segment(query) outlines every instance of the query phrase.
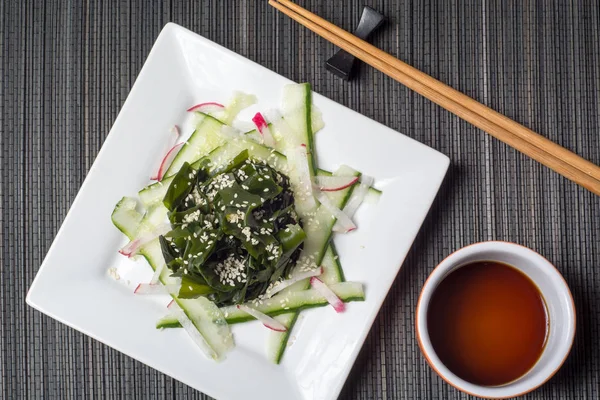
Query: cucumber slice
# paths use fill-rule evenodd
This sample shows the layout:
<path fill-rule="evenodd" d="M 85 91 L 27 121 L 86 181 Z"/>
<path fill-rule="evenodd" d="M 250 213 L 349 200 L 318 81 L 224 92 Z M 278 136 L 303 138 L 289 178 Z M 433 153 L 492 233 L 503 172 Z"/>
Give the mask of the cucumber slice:
<path fill-rule="evenodd" d="M 319 111 L 312 111 L 312 92 L 309 84 L 299 84 L 297 85 L 287 85 L 284 89 L 283 106 L 284 118 L 289 126 L 295 127 L 295 136 L 286 142 L 288 146 L 297 146 L 302 143 L 306 144 L 309 157 L 309 169 L 312 177 L 317 170 L 316 151 L 314 144 L 314 132 L 321 128 L 322 122 Z M 329 244 L 335 220 L 325 208 L 321 206 L 314 213 L 315 215 L 304 219 L 304 228 L 307 235 L 303 250 L 298 263 L 300 266 L 313 264 L 320 265 L 322 262 Z M 343 274 L 336 258 L 337 255 L 332 247 L 330 261 L 324 267 L 324 275 L 330 282 L 343 280 Z M 272 334 L 268 348 L 273 349 L 279 349 L 280 353 L 270 358 L 277 363 L 281 360 L 290 334 Z M 332 203 L 342 208 L 348 200 L 353 190 L 354 186 L 347 189 L 327 194 Z M 290 287 L 284 293 L 308 289 L 310 281 L 306 280 Z M 342 167 L 334 174 L 346 174 L 357 175 L 357 172 L 348 167 Z M 298 311 L 295 316 L 288 314 L 284 314 L 286 319 L 296 320 Z"/>
<path fill-rule="evenodd" d="M 286 294 L 282 293 L 257 303 L 251 303 L 251 306 L 257 310 L 268 315 L 282 317 L 279 321 L 293 321 L 292 317 L 299 311 L 305 309 L 326 306 L 330 303 L 317 291 L 313 289 L 307 289 Z M 339 298 L 345 302 L 365 300 L 363 285 L 357 282 L 341 282 L 329 286 Z M 233 324 L 247 322 L 255 318 L 240 310 L 235 306 L 227 306 L 220 309 L 224 316 L 228 324 Z M 160 319 L 156 324 L 157 328 L 162 328 L 181 327 L 172 318 L 167 316 Z M 179 303 L 182 299 L 177 299 L 178 305 Z M 192 302 L 198 299 L 193 299 Z"/>
<path fill-rule="evenodd" d="M 180 299 L 174 296 L 173 298 L 189 318 L 205 340 L 207 345 L 215 352 L 213 358 L 220 359 L 228 351 L 234 347 L 233 335 L 220 309 L 212 302 L 204 297 L 199 297 L 195 299 Z"/>
<path fill-rule="evenodd" d="M 148 210 L 142 217 L 136 227 L 131 224 L 126 231 L 135 233 L 133 237 L 129 237 L 131 241 L 125 246 L 133 246 L 130 248 L 134 249 L 141 245 L 148 240 L 143 238 L 147 235 L 150 239 L 155 235 L 154 230 L 167 219 L 168 209 L 161 203 L 151 204 Z M 118 216 L 112 220 L 115 225 L 121 221 L 127 219 L 127 214 L 122 217 Z M 140 217 L 135 216 L 136 220 Z M 130 258 L 133 255 L 129 254 Z"/>
<path fill-rule="evenodd" d="M 227 140 L 221 133 L 222 126 L 231 123 L 239 113 L 243 109 L 253 104 L 257 101 L 255 96 L 239 92 L 235 92 L 233 98 L 225 109 L 221 116 L 217 118 L 209 114 L 198 112 L 194 113 L 199 117 L 197 128 L 186 142 L 173 161 L 164 175 L 167 176 L 173 175 L 180 169 L 184 162 L 192 163 L 216 148 L 223 145 Z"/>
<path fill-rule="evenodd" d="M 309 289 L 288 293 L 281 293 L 255 304 L 254 302 L 250 303 L 252 307 L 261 312 L 273 316 L 284 314 L 288 314 L 292 311 L 298 311 L 309 308 L 324 306 L 329 304 L 325 298 L 317 291 L 313 289 Z M 342 282 L 329 286 L 337 296 L 345 302 L 354 301 L 365 301 L 363 285 L 357 282 Z M 239 323 L 255 319 L 243 311 L 239 310 L 236 306 L 229 306 L 220 308 L 229 324 Z"/>
<path fill-rule="evenodd" d="M 287 327 L 289 331 L 283 332 L 277 332 L 273 331 L 269 332 L 268 345 L 268 354 L 270 359 L 277 363 L 281 360 L 282 354 L 276 354 L 275 349 L 283 350 L 281 346 L 285 346 L 294 323 L 297 317 L 298 313 L 287 313 L 275 316 L 275 318 Z M 333 243 L 331 243 L 328 248 L 322 261 L 323 273 L 319 278 L 328 285 L 344 282 L 344 278 L 340 263 Z M 156 328 L 179 328 L 181 326 L 176 318 L 170 315 L 166 315 L 157 321 Z"/>
<path fill-rule="evenodd" d="M 156 328 L 158 329 L 175 328 L 181 328 L 181 325 L 178 320 L 174 315 L 168 314 L 156 321 Z"/>
<path fill-rule="evenodd" d="M 177 302 L 202 336 L 216 357 L 220 358 L 230 349 L 234 346 L 231 332 L 218 307 L 205 298 L 185 300 L 172 295 L 171 297 Z M 133 239 L 138 232 L 142 221 L 142 215 L 135 210 L 135 203 L 129 198 L 123 198 L 117 205 L 112 215 L 113 222 L 128 238 Z M 162 252 L 158 238 L 141 247 L 139 252 L 148 262 L 153 270 L 164 263 Z M 170 276 L 170 271 L 166 268 L 162 268 L 159 280 L 166 285 L 179 283 L 179 279 Z M 146 214 L 148 223 L 159 216 L 162 211 L 159 206 Z M 138 218 L 140 222 L 136 225 L 132 223 Z"/>
<path fill-rule="evenodd" d="M 295 312 L 296 313 L 287 313 L 273 317 L 279 322 L 283 324 L 288 330 L 284 332 L 270 331 L 267 338 L 267 358 L 276 364 L 280 363 L 293 328 L 297 320 L 299 313 Z"/>
<path fill-rule="evenodd" d="M 161 203 L 156 203 L 149 206 L 140 223 L 136 233 L 136 239 L 143 235 L 151 232 L 155 230 L 157 226 L 165 222 L 167 217 L 168 209 Z"/>
<path fill-rule="evenodd" d="M 224 139 L 220 133 L 223 123 L 206 114 L 200 122 L 196 130 L 192 133 L 191 137 L 187 140 L 173 160 L 166 172 L 164 176 L 169 176 L 175 174 L 185 162 L 191 163 L 218 146 L 224 143 Z"/>
<path fill-rule="evenodd" d="M 251 158 L 262 161 L 279 170 L 284 170 L 287 166 L 287 161 L 284 155 L 278 152 L 256 143 L 250 140 L 240 139 L 236 139 L 228 142 L 214 149 L 206 156 L 198 160 L 191 164 L 192 167 L 197 169 L 205 159 L 211 163 L 210 170 L 212 174 L 225 166 L 237 155 L 242 151 L 246 150 Z M 148 207 L 154 203 L 162 201 L 174 176 L 174 174 L 160 181 L 147 186 L 138 192 L 142 204 Z"/>
<path fill-rule="evenodd" d="M 164 263 L 162 252 L 158 238 L 150 242 L 140 248 L 139 252 L 147 261 L 150 265 L 153 270 L 156 270 L 157 267 Z M 163 268 L 161 271 L 159 280 L 165 285 L 177 285 L 181 283 L 179 278 L 173 277 L 172 278 L 171 273 L 167 268 Z M 172 295 L 173 299 L 176 297 Z"/>
<path fill-rule="evenodd" d="M 332 229 L 336 220 L 324 206 L 319 206 L 313 216 L 309 218 L 305 221 L 304 228 L 307 237 L 304 243 L 304 247 L 298 264 L 303 266 L 303 263 L 320 265 L 322 261 L 329 243 L 332 233 Z M 336 207 L 342 209 L 350 197 L 356 185 L 353 185 L 345 189 L 338 191 L 329 193 L 328 195 Z M 341 167 L 336 173 L 346 174 L 348 167 Z M 359 172 L 353 171 L 354 176 Z"/>
<path fill-rule="evenodd" d="M 320 110 L 313 104 L 311 104 L 311 118 L 312 130 L 313 136 L 325 126 L 322 116 L 322 114 Z"/>
<path fill-rule="evenodd" d="M 276 364 L 280 363 L 287 345 L 292 330 L 300 312 L 295 312 L 291 313 L 286 313 L 273 317 L 289 329 L 285 332 L 269 331 L 267 341 L 267 354 L 269 359 Z M 327 249 L 321 265 L 323 269 L 323 274 L 319 277 L 323 282 L 329 285 L 345 281 L 339 258 L 335 249 L 333 242 L 331 242 Z"/>
<path fill-rule="evenodd" d="M 308 83 L 294 84 L 286 85 L 283 90 L 283 100 L 282 109 L 284 118 L 295 133 L 292 137 L 286 138 L 286 147 L 291 148 L 296 147 L 302 144 L 306 145 L 312 157 L 309 158 L 309 166 L 312 177 L 317 170 L 316 159 L 314 152 L 313 128 L 312 113 L 312 96 L 311 85 Z M 316 117 L 317 121 L 320 118 Z"/>
<path fill-rule="evenodd" d="M 324 273 L 322 278 L 326 284 L 341 282 L 344 280 L 342 269 L 340 264 L 333 244 L 330 240 L 333 226 L 336 220 L 331 215 L 325 208 L 321 206 L 317 210 L 314 216 L 305 221 L 304 228 L 307 233 L 307 238 L 304 244 L 304 248 L 298 263 L 300 265 L 309 265 L 313 264 L 320 265 L 324 268 Z M 328 195 L 333 204 L 340 208 L 344 206 L 350 197 L 355 186 L 355 184 L 346 189 L 328 193 Z M 271 342 L 267 345 L 269 349 L 277 348 L 284 352 L 290 335 L 277 334 L 273 333 L 270 337 Z M 283 291 L 284 294 L 308 289 L 310 284 L 308 279 L 295 284 Z M 346 166 L 342 166 L 333 174 L 344 175 L 358 175 L 358 172 Z M 280 361 L 284 353 L 280 353 L 269 359 Z M 287 318 L 292 319 L 292 315 L 299 312 L 284 314 Z"/>
<path fill-rule="evenodd" d="M 323 274 L 319 277 L 325 284 L 330 285 L 337 283 L 344 282 L 345 279 L 339 257 L 334 245 L 333 241 L 331 241 L 326 251 L 321 264 L 323 268 Z"/>
<path fill-rule="evenodd" d="M 171 295 L 194 325 L 218 359 L 222 358 L 227 351 L 234 347 L 233 338 L 229 327 L 225 321 L 218 307 L 204 297 L 200 297 L 196 299 L 180 299 L 173 295 Z M 164 261 L 161 248 L 157 238 L 143 247 L 140 252 L 147 260 L 153 270 Z M 178 278 L 171 277 L 169 269 L 165 268 L 161 271 L 160 280 L 165 285 L 178 283 Z"/>
<path fill-rule="evenodd" d="M 232 99 L 226 108 L 222 119 L 226 124 L 231 125 L 231 124 L 240 111 L 256 103 L 257 99 L 255 95 L 251 94 L 247 94 L 242 92 L 235 91 Z"/>
<path fill-rule="evenodd" d="M 127 197 L 123 197 L 116 205 L 111 216 L 111 219 L 114 225 L 131 240 L 134 239 L 141 221 L 143 217 L 141 213 L 136 210 L 137 205 L 137 201 L 135 198 Z"/>
<path fill-rule="evenodd" d="M 353 189 L 346 188 L 342 190 L 336 191 L 324 192 L 333 204 L 341 209 L 346 203 L 349 199 L 351 194 L 353 193 Z M 337 170 L 329 175 L 338 176 L 360 176 L 360 173 L 352 168 L 346 165 L 341 165 Z M 352 184 L 352 188 L 356 187 Z"/>
<path fill-rule="evenodd" d="M 373 204 L 375 204 L 379 199 L 382 193 L 382 191 L 373 187 L 370 187 L 366 197 L 365 198 L 364 203 Z M 325 170 L 319 169 L 317 175 L 320 176 L 330 176 L 334 174 L 330 172 Z M 337 193 L 335 192 L 328 192 L 331 193 Z"/>
<path fill-rule="evenodd" d="M 215 168 L 225 165 L 236 155 L 246 149 L 251 157 L 258 160 L 266 160 L 267 163 L 276 169 L 284 171 L 287 169 L 287 159 L 284 154 L 257 143 L 251 140 L 237 139 L 214 149 L 204 158 L 208 159 L 213 163 Z M 175 174 L 166 177 L 161 181 L 147 186 L 138 192 L 142 205 L 149 208 L 153 203 L 162 201 Z M 370 188 L 369 197 L 376 200 L 381 193 L 378 189 Z M 344 195 L 342 190 L 335 192 L 328 192 L 327 195 L 336 203 L 335 197 Z M 333 173 L 320 169 L 316 171 L 318 175 L 330 176 Z M 344 167 L 343 174 L 351 174 L 352 169 L 348 167 Z M 196 160 L 191 166 L 197 168 L 200 164 L 201 160 Z"/>

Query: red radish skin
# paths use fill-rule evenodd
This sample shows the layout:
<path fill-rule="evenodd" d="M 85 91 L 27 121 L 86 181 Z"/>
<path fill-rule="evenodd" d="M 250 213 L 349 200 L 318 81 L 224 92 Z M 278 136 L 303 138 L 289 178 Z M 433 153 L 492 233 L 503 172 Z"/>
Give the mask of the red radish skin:
<path fill-rule="evenodd" d="M 175 136 L 176 140 L 177 139 L 181 136 L 181 132 L 179 127 L 178 125 L 174 125 L 171 131 L 174 132 Z"/>
<path fill-rule="evenodd" d="M 258 130 L 262 132 L 268 125 L 267 125 L 266 121 L 263 116 L 260 112 L 259 112 L 255 114 L 255 115 L 252 119 L 252 120 L 257 127 Z"/>
<path fill-rule="evenodd" d="M 137 239 L 132 241 L 124 247 L 118 251 L 121 254 L 129 258 L 131 258 L 135 253 L 138 247 L 139 241 L 139 239 Z"/>
<path fill-rule="evenodd" d="M 159 181 L 163 179 L 164 175 L 168 168 L 180 149 L 185 143 L 179 143 L 171 148 L 167 153 L 163 159 L 159 168 L 157 175 L 151 178 L 151 179 Z"/>
<path fill-rule="evenodd" d="M 146 233 L 131 241 L 118 251 L 119 253 L 126 256 L 130 258 L 136 255 L 138 251 L 142 246 L 151 241 L 155 239 L 159 236 L 165 234 L 171 230 L 171 224 L 164 223 L 159 225 L 152 231 Z"/>
<path fill-rule="evenodd" d="M 284 332 L 288 329 L 282 324 L 276 320 L 271 317 L 248 306 L 244 305 L 237 305 L 236 307 L 241 310 L 252 316 L 258 320 L 263 323 L 264 326 L 271 330 L 279 332 Z"/>
<path fill-rule="evenodd" d="M 146 295 L 151 295 L 174 294 L 179 294 L 180 285 L 174 284 L 167 285 L 163 285 L 159 283 L 148 283 L 150 284 L 143 283 L 139 283 L 134 292 L 135 294 Z"/>
<path fill-rule="evenodd" d="M 170 138 L 167 145 L 165 147 L 165 155 L 174 147 L 178 140 L 181 135 L 181 133 L 180 129 L 178 125 L 174 125 L 170 130 Z M 164 156 L 155 175 L 150 177 L 150 179 L 155 180 L 159 180 L 159 176 L 160 168 L 162 165 L 164 161 Z"/>
<path fill-rule="evenodd" d="M 269 325 L 265 323 L 263 323 L 264 326 L 269 329 L 278 332 L 285 332 L 288 330 L 286 329 L 282 329 L 275 327 Z"/>
<path fill-rule="evenodd" d="M 322 176 L 316 178 L 316 183 L 319 189 L 324 192 L 330 192 L 342 190 L 347 188 L 355 184 L 359 180 L 359 176 L 347 176 L 349 177 L 341 176 Z"/>
<path fill-rule="evenodd" d="M 313 153 L 308 149 L 309 148 L 305 145 L 307 144 L 302 143 L 300 146 L 304 148 L 308 157 L 309 156 Z"/>
<path fill-rule="evenodd" d="M 191 107 L 186 110 L 188 112 L 192 112 L 196 111 L 205 112 L 215 111 L 221 109 L 221 110 L 225 108 L 226 107 L 222 104 L 215 102 L 207 102 L 203 103 L 200 103 L 195 105 Z"/>
<path fill-rule="evenodd" d="M 357 210 L 363 202 L 366 196 L 369 189 L 374 183 L 374 178 L 370 177 L 371 176 L 362 175 L 360 184 L 355 188 L 353 193 L 350 199 L 342 211 L 348 216 L 348 218 L 352 219 Z M 345 230 L 345 227 L 337 220 L 333 228 L 333 232 L 349 232 L 354 229 L 349 230 Z"/>
<path fill-rule="evenodd" d="M 312 277 L 310 281 L 312 287 L 321 294 L 322 294 L 329 303 L 329 304 L 333 306 L 334 310 L 338 313 L 344 312 L 346 308 L 345 304 L 326 284 L 316 277 Z"/>
<path fill-rule="evenodd" d="M 259 112 L 257 112 L 252 119 L 263 139 L 264 144 L 269 147 L 273 147 L 274 143 L 274 139 L 271 133 L 267 123 L 263 115 Z"/>

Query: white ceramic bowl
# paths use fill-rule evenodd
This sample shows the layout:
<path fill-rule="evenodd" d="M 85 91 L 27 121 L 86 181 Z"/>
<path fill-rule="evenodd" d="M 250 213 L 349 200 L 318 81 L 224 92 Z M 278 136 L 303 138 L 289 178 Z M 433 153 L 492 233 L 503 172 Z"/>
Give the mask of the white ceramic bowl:
<path fill-rule="evenodd" d="M 491 241 L 474 244 L 463 248 L 450 255 L 437 266 L 427 280 L 422 290 L 417 307 L 416 331 L 419 345 L 430 366 L 447 382 L 461 391 L 476 396 L 488 398 L 505 398 L 523 395 L 537 388 L 550 379 L 562 365 L 570 351 L 574 338 L 576 323 L 574 302 L 570 291 L 564 279 L 554 266 L 541 255 L 525 247 L 512 243 Z M 463 266 L 478 261 L 496 261 L 511 265 L 524 273 L 536 284 L 545 300 L 549 318 L 549 329 L 545 347 L 541 356 L 537 362 L 525 375 L 510 383 L 500 386 L 482 386 L 470 383 L 460 378 L 445 367 L 433 349 L 429 336 L 427 322 L 427 313 L 432 294 L 443 279 L 453 271 Z"/>

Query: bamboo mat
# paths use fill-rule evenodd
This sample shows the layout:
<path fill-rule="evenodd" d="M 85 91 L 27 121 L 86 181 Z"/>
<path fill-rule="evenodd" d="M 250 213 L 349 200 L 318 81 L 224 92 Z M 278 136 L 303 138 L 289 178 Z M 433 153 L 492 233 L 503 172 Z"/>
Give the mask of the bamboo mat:
<path fill-rule="evenodd" d="M 370 333 L 342 393 L 344 399 L 455 399 L 467 397 L 443 382 L 425 363 L 415 340 L 414 315 L 419 290 L 433 267 L 454 249 L 479 241 L 492 239 L 512 241 L 533 248 L 555 263 L 570 285 L 576 302 L 578 326 L 574 348 L 563 369 L 544 386 L 526 397 L 532 399 L 599 399 L 600 391 L 600 199 L 495 140 L 372 69 L 361 66 L 355 80 L 345 83 L 325 70 L 324 62 L 336 49 L 267 6 L 266 1 L 139 1 L 6 1 L 0 2 L 0 119 L 1 200 L 0 205 L 0 399 L 93 399 L 208 398 L 200 393 L 25 306 L 25 294 L 161 28 L 169 21 L 176 22 L 293 80 L 312 82 L 314 90 L 448 155 L 452 162 L 446 181 Z M 382 1 L 309 1 L 300 4 L 342 27 L 353 31 L 365 3 L 388 15 L 389 23 L 372 38 L 376 45 L 600 165 L 600 5 L 591 1 Z"/>

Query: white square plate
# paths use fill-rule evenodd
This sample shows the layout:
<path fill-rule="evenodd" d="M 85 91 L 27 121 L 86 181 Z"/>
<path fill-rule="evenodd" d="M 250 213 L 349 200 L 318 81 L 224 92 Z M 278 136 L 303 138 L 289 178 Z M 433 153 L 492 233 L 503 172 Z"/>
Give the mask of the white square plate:
<path fill-rule="evenodd" d="M 150 278 L 152 270 L 142 261 L 132 262 L 116 253 L 126 239 L 111 223 L 110 215 L 116 202 L 124 195 L 134 195 L 146 184 L 160 157 L 168 130 L 186 117 L 185 108 L 200 101 L 226 101 L 235 90 L 256 94 L 260 102 L 246 114 L 279 106 L 282 88 L 289 80 L 175 24 L 168 24 L 162 31 L 51 247 L 27 296 L 27 303 L 42 312 L 112 347 L 205 393 L 221 399 L 255 398 L 268 399 L 334 399 L 338 395 L 384 299 L 428 211 L 450 163 L 446 156 L 315 93 L 314 102 L 323 114 L 325 128 L 317 134 L 316 144 L 320 167 L 331 171 L 344 163 L 376 179 L 376 186 L 384 191 L 378 203 L 361 207 L 356 218 L 359 230 L 335 238 L 346 279 L 364 283 L 367 301 L 350 303 L 347 312 L 338 315 L 329 307 L 302 312 L 281 365 L 273 365 L 267 360 L 265 348 L 266 332 L 258 322 L 233 326 L 236 348 L 220 363 L 207 359 L 181 329 L 159 331 L 154 328 L 155 321 L 165 314 L 166 298 L 135 297 L 133 293 L 135 285 Z M 118 269 L 120 278 L 117 282 L 106 271 L 113 266 Z"/>

